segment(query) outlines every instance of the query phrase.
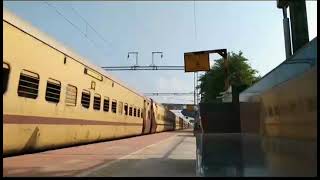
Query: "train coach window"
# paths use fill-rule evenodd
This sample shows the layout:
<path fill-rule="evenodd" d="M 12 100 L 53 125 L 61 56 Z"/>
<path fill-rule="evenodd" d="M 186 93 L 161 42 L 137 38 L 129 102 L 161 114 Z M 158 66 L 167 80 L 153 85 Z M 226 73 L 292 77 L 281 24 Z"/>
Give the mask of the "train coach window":
<path fill-rule="evenodd" d="M 116 113 L 117 105 L 117 101 L 116 100 L 112 100 L 112 112 L 115 113 Z"/>
<path fill-rule="evenodd" d="M 49 80 L 47 82 L 46 92 L 45 99 L 50 102 L 58 103 L 60 100 L 61 83 L 62 82 L 49 78 Z"/>
<path fill-rule="evenodd" d="M 129 107 L 129 116 L 132 116 L 132 107 Z"/>
<path fill-rule="evenodd" d="M 84 90 L 83 90 L 82 94 L 81 103 L 83 107 L 88 108 L 89 108 L 90 104 L 90 91 Z"/>
<path fill-rule="evenodd" d="M 77 88 L 74 86 L 68 84 L 66 90 L 66 99 L 65 101 L 67 106 L 76 106 L 77 94 Z"/>
<path fill-rule="evenodd" d="M 109 99 L 108 97 L 105 97 L 104 100 L 103 110 L 107 112 L 109 111 L 109 102 L 110 104 Z"/>
<path fill-rule="evenodd" d="M 10 67 L 7 63 L 3 63 L 3 74 L 2 72 L 3 79 L 2 77 L 3 81 L 3 95 L 7 89 L 7 86 L 9 77 Z"/>
<path fill-rule="evenodd" d="M 94 95 L 94 100 L 93 109 L 98 110 L 100 110 L 101 99 L 101 95 L 97 94 Z"/>
<path fill-rule="evenodd" d="M 23 70 L 20 74 L 20 78 L 18 88 L 18 96 L 36 99 L 38 95 L 39 81 L 39 75 L 35 73 L 25 70 Z"/>
<path fill-rule="evenodd" d="M 120 102 L 120 100 L 118 106 L 119 112 L 120 116 L 123 112 L 123 102 Z"/>
<path fill-rule="evenodd" d="M 128 104 L 125 104 L 124 107 L 124 111 L 125 115 L 128 115 Z"/>

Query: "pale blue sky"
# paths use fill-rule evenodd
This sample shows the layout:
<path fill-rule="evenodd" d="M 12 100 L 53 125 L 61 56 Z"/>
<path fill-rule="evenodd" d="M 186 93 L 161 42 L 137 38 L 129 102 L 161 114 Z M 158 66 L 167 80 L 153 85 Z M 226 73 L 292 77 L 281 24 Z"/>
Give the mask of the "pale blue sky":
<path fill-rule="evenodd" d="M 3 6 L 8 9 L 84 57 L 88 58 L 91 62 L 99 66 L 132 65 L 136 62 L 134 58 L 127 59 L 127 52 L 132 51 L 139 51 L 139 65 L 151 65 L 152 51 L 163 51 L 164 55 L 163 59 L 155 58 L 156 65 L 183 65 L 183 53 L 193 51 L 225 48 L 229 51 L 237 52 L 241 50 L 248 59 L 253 68 L 257 69 L 262 76 L 284 61 L 285 55 L 282 19 L 282 10 L 276 7 L 276 1 L 195 1 L 177 1 L 173 2 L 167 1 L 136 1 L 132 2 L 124 1 L 98 1 L 94 2 L 84 1 L 56 2 L 50 1 L 51 5 L 55 6 L 62 14 L 80 28 L 82 32 L 86 33 L 86 23 L 70 8 L 72 7 L 84 17 L 104 38 L 107 42 L 102 41 L 89 27 L 86 34 L 97 45 L 94 45 L 76 29 L 64 19 L 52 8 L 42 1 L 5 1 Z M 115 72 L 109 72 L 141 92 L 193 92 L 193 74 L 180 71 L 127 71 Z M 317 36 L 317 1 L 307 1 L 307 10 L 309 30 L 309 38 L 312 39 Z M 185 103 L 191 103 L 194 97 L 154 97 L 158 102 Z M 194 3 L 196 11 L 196 21 L 194 21 Z M 196 35 L 195 31 L 194 22 L 196 22 Z"/>

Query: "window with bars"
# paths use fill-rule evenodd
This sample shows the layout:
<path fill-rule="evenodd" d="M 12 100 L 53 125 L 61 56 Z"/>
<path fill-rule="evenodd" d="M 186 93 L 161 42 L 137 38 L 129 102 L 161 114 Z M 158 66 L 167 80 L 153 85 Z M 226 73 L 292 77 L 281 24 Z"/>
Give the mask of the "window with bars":
<path fill-rule="evenodd" d="M 8 83 L 10 68 L 9 64 L 3 62 L 3 71 L 2 75 L 3 85 L 3 94 L 6 92 Z"/>
<path fill-rule="evenodd" d="M 100 110 L 101 99 L 101 95 L 97 94 L 94 95 L 94 100 L 93 109 L 98 110 Z"/>
<path fill-rule="evenodd" d="M 109 102 L 110 104 L 109 99 L 108 97 L 105 97 L 104 100 L 103 110 L 107 112 L 109 111 Z"/>
<path fill-rule="evenodd" d="M 83 90 L 82 94 L 81 103 L 83 107 L 88 108 L 89 108 L 90 104 L 90 91 L 84 90 Z"/>
<path fill-rule="evenodd" d="M 138 108 L 137 113 L 137 117 L 140 117 L 140 108 Z"/>
<path fill-rule="evenodd" d="M 38 95 L 39 81 L 39 75 L 30 71 L 24 70 L 20 73 L 20 77 L 18 87 L 18 96 L 29 98 L 36 99 Z"/>
<path fill-rule="evenodd" d="M 120 102 L 119 100 L 118 108 L 119 110 L 118 111 L 120 115 L 123 113 L 123 102 Z"/>
<path fill-rule="evenodd" d="M 134 114 L 133 112 L 135 118 L 136 116 L 136 108 L 134 108 Z"/>
<path fill-rule="evenodd" d="M 129 116 L 132 116 L 132 107 L 129 107 Z"/>
<path fill-rule="evenodd" d="M 125 115 L 128 115 L 128 104 L 125 104 L 124 107 L 124 111 Z"/>
<path fill-rule="evenodd" d="M 47 82 L 46 92 L 45 99 L 50 102 L 58 103 L 60 100 L 61 83 L 60 81 L 55 80 L 51 78 L 49 78 L 49 80 Z"/>
<path fill-rule="evenodd" d="M 65 101 L 67 106 L 76 106 L 77 96 L 77 88 L 75 86 L 71 85 L 68 84 L 66 90 L 66 99 Z"/>
<path fill-rule="evenodd" d="M 116 113 L 117 107 L 117 101 L 116 100 L 112 100 L 112 112 L 115 113 Z"/>

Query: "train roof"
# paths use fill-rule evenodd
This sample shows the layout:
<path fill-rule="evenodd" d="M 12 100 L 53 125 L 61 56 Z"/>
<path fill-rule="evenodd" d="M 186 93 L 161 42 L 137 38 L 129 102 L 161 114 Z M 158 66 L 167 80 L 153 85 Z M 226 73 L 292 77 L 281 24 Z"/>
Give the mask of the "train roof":
<path fill-rule="evenodd" d="M 136 94 L 146 99 L 150 99 L 137 91 L 137 90 L 133 88 L 128 86 L 128 85 L 116 78 L 111 75 L 101 68 L 91 63 L 85 58 L 76 53 L 65 45 L 63 45 L 52 38 L 47 34 L 34 27 L 29 23 L 27 22 L 8 10 L 4 8 L 3 9 L 3 20 L 4 20 L 10 23 L 18 28 L 35 37 L 52 47 L 78 62 L 88 67 L 93 69 L 98 72 L 102 75 L 118 84 L 123 87 Z"/>

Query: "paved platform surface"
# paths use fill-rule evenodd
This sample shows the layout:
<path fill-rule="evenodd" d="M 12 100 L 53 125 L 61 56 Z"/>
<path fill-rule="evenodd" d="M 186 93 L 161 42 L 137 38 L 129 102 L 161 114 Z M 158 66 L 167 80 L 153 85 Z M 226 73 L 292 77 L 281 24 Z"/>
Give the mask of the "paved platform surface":
<path fill-rule="evenodd" d="M 3 176 L 81 176 L 102 176 L 106 177 L 115 176 L 196 176 L 196 141 L 194 136 L 192 130 L 179 130 L 181 131 L 166 132 L 129 138 L 125 139 L 104 142 L 61 149 L 32 154 L 3 158 Z"/>

